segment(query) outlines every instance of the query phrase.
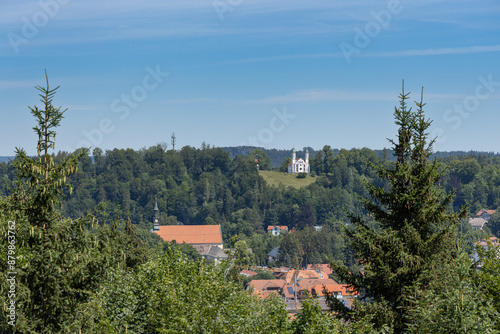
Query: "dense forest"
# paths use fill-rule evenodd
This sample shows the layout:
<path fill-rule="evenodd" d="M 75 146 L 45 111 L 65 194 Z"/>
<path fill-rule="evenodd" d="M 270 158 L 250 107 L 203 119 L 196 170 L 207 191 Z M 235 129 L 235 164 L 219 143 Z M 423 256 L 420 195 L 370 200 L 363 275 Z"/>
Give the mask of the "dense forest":
<path fill-rule="evenodd" d="M 73 192 L 66 191 L 66 200 L 61 208 L 65 216 L 76 219 L 92 211 L 102 204 L 107 208 L 98 214 L 109 219 L 129 220 L 143 231 L 152 228 L 152 210 L 156 197 L 160 211 L 160 224 L 221 224 L 225 245 L 230 248 L 230 238 L 236 234 L 253 249 L 254 265 L 267 265 L 266 255 L 279 241 L 266 234 L 269 225 L 284 225 L 300 233 L 284 237 L 280 265 L 293 265 L 286 258 L 292 258 L 291 253 L 305 253 L 299 249 L 305 247 L 312 250 L 303 259 L 304 263 L 323 263 L 332 257 L 353 264 L 348 247 L 344 241 L 342 226 L 349 223 L 348 214 L 367 215 L 359 199 L 368 196 L 364 182 L 372 182 L 378 186 L 385 186 L 373 167 L 378 164 L 389 165 L 393 159 L 392 151 L 386 150 L 375 151 L 367 148 L 335 150 L 328 146 L 316 151 L 311 161 L 311 176 L 315 181 L 305 188 L 268 186 L 256 168 L 255 155 L 259 157 L 259 167 L 281 173 L 280 167 L 270 167 L 270 158 L 264 149 L 253 149 L 245 155 L 236 155 L 232 158 L 227 150 L 206 145 L 197 148 L 186 146 L 176 151 L 168 150 L 162 144 L 140 150 L 118 149 L 103 151 L 97 148 L 82 155 L 76 172 L 69 181 Z M 456 210 L 469 202 L 469 214 L 473 215 L 481 209 L 497 209 L 500 205 L 500 156 L 473 152 L 456 156 L 441 153 L 441 159 L 447 166 L 439 183 L 446 192 L 455 191 L 452 207 Z M 15 179 L 14 164 L 0 162 L 0 195 L 8 195 Z M 473 232 L 467 224 L 462 225 L 469 236 L 468 250 L 472 251 L 472 243 L 482 236 L 479 232 Z M 59 163 L 71 155 L 65 151 L 53 155 L 55 163 Z M 486 232 L 493 234 L 499 233 L 500 227 L 491 226 L 491 232 L 486 226 Z M 321 233 L 313 230 L 313 226 L 323 226 Z M 289 238 L 298 238 L 303 241 L 289 242 Z M 306 238 L 313 245 L 304 246 Z"/>
<path fill-rule="evenodd" d="M 471 263 L 470 256 L 475 250 L 474 243 L 485 236 L 500 233 L 500 217 L 495 214 L 483 231 L 473 231 L 466 219 L 481 209 L 497 209 L 500 205 L 500 157 L 493 154 L 432 154 L 432 143 L 426 132 L 430 122 L 424 118 L 422 101 L 415 112 L 405 106 L 409 95 L 402 92 L 400 106 L 394 114 L 399 130 L 391 150 L 333 149 L 327 145 L 312 154 L 310 176 L 314 182 L 304 187 L 271 186 L 261 177 L 259 169 L 283 173 L 289 158 L 286 151 L 267 151 L 257 148 L 223 149 L 203 144 L 200 148 L 186 146 L 175 151 L 159 145 L 137 151 L 129 149 L 100 150 L 51 153 L 64 111 L 51 105 L 56 89 L 50 90 L 38 85 L 44 108 L 30 107 L 38 125 L 34 129 L 38 136 L 37 156 L 30 158 L 23 149 L 17 149 L 15 160 L 0 164 L 0 229 L 2 236 L 0 266 L 6 277 L 0 284 L 0 297 L 3 307 L 0 328 L 2 332 L 35 333 L 103 332 L 110 333 L 363 333 L 450 333 L 498 332 L 500 303 L 498 284 L 500 266 L 494 248 L 477 249 L 480 263 Z M 336 317 L 324 312 L 312 299 L 306 301 L 291 320 L 281 300 L 255 298 L 243 289 L 239 268 L 250 265 L 303 267 L 316 263 L 330 263 L 336 280 L 360 292 L 352 310 L 328 294 L 327 300 Z M 191 246 L 166 243 L 150 231 L 155 200 L 160 208 L 160 224 L 221 224 L 224 246 L 235 250 L 228 261 L 216 266 L 200 258 Z M 287 225 L 290 231 L 276 238 L 266 231 L 270 225 Z M 266 253 L 279 246 L 279 257 L 274 261 L 267 260 Z"/>

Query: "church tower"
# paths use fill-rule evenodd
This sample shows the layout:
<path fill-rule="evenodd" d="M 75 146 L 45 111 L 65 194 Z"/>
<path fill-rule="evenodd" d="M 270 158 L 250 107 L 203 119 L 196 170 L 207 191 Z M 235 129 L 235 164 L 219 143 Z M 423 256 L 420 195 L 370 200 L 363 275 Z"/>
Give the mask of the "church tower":
<path fill-rule="evenodd" d="M 292 161 L 289 163 L 288 168 L 288 173 L 310 173 L 309 157 L 309 153 L 307 149 L 306 148 L 305 155 L 305 159 L 300 158 L 298 159 L 297 160 L 295 148 L 292 151 Z"/>
<path fill-rule="evenodd" d="M 155 206 L 153 210 L 154 214 L 153 225 L 153 231 L 159 231 L 159 211 L 157 203 L 157 199 L 155 197 Z"/>

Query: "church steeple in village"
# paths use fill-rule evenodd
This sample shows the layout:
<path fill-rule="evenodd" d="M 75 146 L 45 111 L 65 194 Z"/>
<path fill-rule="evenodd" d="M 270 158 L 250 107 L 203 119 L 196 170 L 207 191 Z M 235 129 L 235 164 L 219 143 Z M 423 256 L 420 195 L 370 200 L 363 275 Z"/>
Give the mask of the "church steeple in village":
<path fill-rule="evenodd" d="M 159 231 L 159 211 L 157 203 L 157 198 L 155 198 L 155 205 L 153 210 L 154 214 L 153 223 L 153 231 Z"/>

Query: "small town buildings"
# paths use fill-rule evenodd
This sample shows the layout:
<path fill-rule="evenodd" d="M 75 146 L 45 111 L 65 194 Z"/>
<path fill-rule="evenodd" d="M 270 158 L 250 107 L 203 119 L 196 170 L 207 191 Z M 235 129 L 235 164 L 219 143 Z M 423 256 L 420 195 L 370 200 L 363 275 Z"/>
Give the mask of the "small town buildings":
<path fill-rule="evenodd" d="M 482 230 L 484 226 L 487 222 L 487 220 L 481 217 L 477 218 L 469 218 L 469 223 L 473 229 L 474 230 Z"/>
<path fill-rule="evenodd" d="M 213 261 L 217 264 L 221 261 L 223 260 L 227 260 L 229 257 L 229 253 L 232 251 L 229 249 L 223 249 L 218 246 L 214 245 L 212 245 L 209 249 L 209 251 L 205 254 L 200 253 L 205 259 Z"/>
<path fill-rule="evenodd" d="M 248 283 L 246 289 L 248 290 L 253 289 L 253 295 L 258 296 L 262 298 L 268 298 L 271 293 L 275 293 L 281 295 L 282 292 L 285 285 L 285 281 L 278 279 L 272 280 L 253 280 Z"/>
<path fill-rule="evenodd" d="M 286 226 L 280 226 L 276 225 L 278 226 L 268 226 L 267 230 L 268 230 L 269 234 L 270 233 L 274 236 L 279 236 L 282 231 L 288 231 L 288 227 Z"/>
<path fill-rule="evenodd" d="M 492 214 L 496 212 L 496 210 L 489 210 L 481 209 L 476 215 L 476 217 L 480 217 L 486 220 L 487 221 L 489 220 Z"/>
<path fill-rule="evenodd" d="M 288 173 L 310 173 L 309 154 L 308 150 L 306 149 L 305 155 L 305 159 L 300 158 L 298 159 L 296 158 L 296 154 L 295 149 L 293 149 L 292 154 L 292 161 L 289 163 L 288 168 Z"/>
<path fill-rule="evenodd" d="M 268 261 L 277 261 L 279 256 L 279 248 L 278 246 L 274 248 L 268 253 L 267 254 Z"/>
<path fill-rule="evenodd" d="M 298 299 L 308 298 L 313 296 L 313 287 L 316 287 L 318 289 L 319 286 L 334 285 L 338 283 L 333 280 L 329 278 L 321 279 L 309 279 L 298 279 L 295 281 L 289 282 L 288 281 L 283 290 L 283 297 L 285 301 L 297 298 Z"/>

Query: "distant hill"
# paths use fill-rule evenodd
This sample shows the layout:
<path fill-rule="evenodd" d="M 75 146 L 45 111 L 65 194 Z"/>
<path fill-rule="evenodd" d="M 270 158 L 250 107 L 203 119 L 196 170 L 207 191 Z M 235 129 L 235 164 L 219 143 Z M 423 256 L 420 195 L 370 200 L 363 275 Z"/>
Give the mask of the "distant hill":
<path fill-rule="evenodd" d="M 271 168 L 278 167 L 282 164 L 284 159 L 292 156 L 292 148 L 288 150 L 272 149 L 266 149 L 261 147 L 243 146 L 236 147 L 221 147 L 222 150 L 229 153 L 231 160 L 237 155 L 245 156 L 249 154 L 252 150 L 256 149 L 260 149 L 270 157 L 271 163 Z M 315 156 L 316 152 L 313 148 L 309 147 L 305 147 L 301 150 L 296 150 L 297 156 L 298 158 L 301 157 L 303 158 L 305 154 L 305 150 L 308 149 L 310 154 L 310 158 L 313 158 Z"/>
<path fill-rule="evenodd" d="M 9 162 L 9 159 L 13 159 L 16 157 L 12 156 L 0 156 L 0 163 L 5 162 Z"/>
<path fill-rule="evenodd" d="M 245 156 L 255 149 L 259 149 L 266 153 L 270 157 L 271 163 L 272 168 L 280 167 L 284 159 L 292 156 L 292 148 L 288 150 L 274 149 L 268 149 L 260 147 L 246 146 L 240 146 L 236 147 L 221 147 L 222 150 L 228 152 L 231 159 L 232 159 L 237 155 Z M 434 153 L 431 157 L 432 158 L 447 160 L 453 157 L 468 156 L 470 155 L 475 156 L 496 157 L 500 157 L 500 153 L 475 151 L 461 151 L 439 152 L 440 151 Z M 386 157 L 393 161 L 396 160 L 391 149 L 377 149 L 372 151 L 376 153 L 380 158 L 384 157 L 384 150 Z M 303 158 L 306 149 L 310 152 L 310 159 L 314 158 L 318 150 L 316 150 L 311 147 L 305 147 L 300 150 L 296 150 L 297 156 L 299 158 Z M 334 148 L 332 149 L 334 156 L 339 155 L 340 149 Z"/>
<path fill-rule="evenodd" d="M 312 183 L 314 183 L 317 179 L 317 177 L 312 177 L 308 175 L 304 178 L 300 179 L 296 177 L 298 174 L 291 174 L 278 172 L 268 171 L 259 171 L 259 173 L 269 185 L 277 186 L 282 183 L 285 186 L 290 186 L 295 188 L 299 188 L 307 186 Z"/>

